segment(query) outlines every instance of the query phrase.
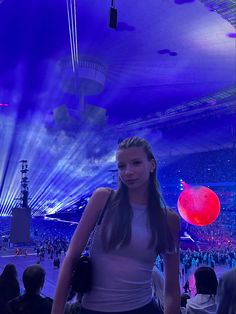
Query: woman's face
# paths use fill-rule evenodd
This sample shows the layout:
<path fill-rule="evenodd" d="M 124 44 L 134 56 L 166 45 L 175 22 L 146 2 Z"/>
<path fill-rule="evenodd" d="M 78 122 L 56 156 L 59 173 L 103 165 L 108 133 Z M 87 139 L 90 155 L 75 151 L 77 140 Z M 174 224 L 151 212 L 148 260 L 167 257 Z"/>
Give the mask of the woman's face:
<path fill-rule="evenodd" d="M 148 160 L 147 156 L 143 148 L 144 147 L 132 147 L 130 148 L 118 150 L 116 157 L 117 161 L 119 176 L 122 182 L 130 189 L 134 189 L 139 188 L 148 184 L 150 173 L 155 170 L 155 159 Z"/>

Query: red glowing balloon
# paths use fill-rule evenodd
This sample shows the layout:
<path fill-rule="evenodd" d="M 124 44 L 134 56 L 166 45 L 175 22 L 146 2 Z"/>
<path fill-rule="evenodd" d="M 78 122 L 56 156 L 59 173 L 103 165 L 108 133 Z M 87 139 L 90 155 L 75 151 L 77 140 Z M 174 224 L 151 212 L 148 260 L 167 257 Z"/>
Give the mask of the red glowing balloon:
<path fill-rule="evenodd" d="M 217 219 L 220 212 L 220 202 L 218 196 L 210 189 L 204 186 L 191 186 L 184 183 L 184 191 L 180 195 L 178 199 L 178 209 L 181 217 L 189 223 L 194 225 L 201 226 L 205 226 L 210 224 Z"/>

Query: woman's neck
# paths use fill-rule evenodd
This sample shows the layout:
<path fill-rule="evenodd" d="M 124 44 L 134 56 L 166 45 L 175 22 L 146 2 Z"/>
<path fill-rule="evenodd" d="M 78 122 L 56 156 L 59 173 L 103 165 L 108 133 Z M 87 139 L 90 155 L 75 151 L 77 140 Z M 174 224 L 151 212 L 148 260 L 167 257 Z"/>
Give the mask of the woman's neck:
<path fill-rule="evenodd" d="M 128 192 L 129 198 L 130 203 L 136 204 L 145 205 L 148 203 L 148 193 L 146 189 L 145 190 L 143 189 L 138 191 L 136 190 L 131 190 L 131 188 Z"/>

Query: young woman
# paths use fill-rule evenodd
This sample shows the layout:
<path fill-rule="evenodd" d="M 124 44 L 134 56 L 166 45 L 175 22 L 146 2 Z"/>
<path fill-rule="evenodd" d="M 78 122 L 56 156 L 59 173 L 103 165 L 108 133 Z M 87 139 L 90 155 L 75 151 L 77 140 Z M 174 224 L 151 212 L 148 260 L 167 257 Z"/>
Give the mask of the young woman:
<path fill-rule="evenodd" d="M 92 290 L 83 296 L 81 314 L 112 314 L 117 313 L 124 314 L 158 314 L 158 310 L 152 298 L 151 277 L 153 267 L 157 254 L 163 254 L 165 273 L 164 298 L 164 314 L 179 314 L 180 310 L 178 238 L 179 228 L 178 216 L 166 208 L 160 193 L 156 175 L 156 162 L 150 147 L 146 141 L 137 137 L 133 137 L 124 140 L 119 144 L 116 156 L 120 183 L 96 233 L 91 250 L 91 256 L 94 268 L 94 281 Z M 57 285 L 52 314 L 62 314 L 69 289 L 72 271 L 84 248 L 91 232 L 110 194 L 109 189 L 99 188 L 92 195 L 72 239 L 61 269 Z"/>

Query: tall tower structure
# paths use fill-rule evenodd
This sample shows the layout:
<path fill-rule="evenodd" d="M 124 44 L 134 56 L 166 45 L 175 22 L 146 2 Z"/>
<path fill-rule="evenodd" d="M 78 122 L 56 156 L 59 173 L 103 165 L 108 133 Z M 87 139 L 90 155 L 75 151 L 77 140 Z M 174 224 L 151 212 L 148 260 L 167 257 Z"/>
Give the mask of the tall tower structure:
<path fill-rule="evenodd" d="M 21 160 L 20 162 L 22 166 L 21 169 L 21 190 L 20 203 L 22 208 L 28 208 L 28 198 L 29 190 L 28 186 L 29 182 L 27 174 L 29 170 L 28 171 L 28 167 L 27 160 Z"/>
<path fill-rule="evenodd" d="M 30 236 L 31 210 L 28 204 L 29 187 L 28 172 L 28 165 L 27 160 L 20 160 L 21 166 L 21 184 L 20 203 L 18 207 L 12 209 L 12 215 L 10 235 L 10 241 L 11 243 L 24 246 L 27 242 L 27 245 L 30 241 L 31 243 Z"/>

